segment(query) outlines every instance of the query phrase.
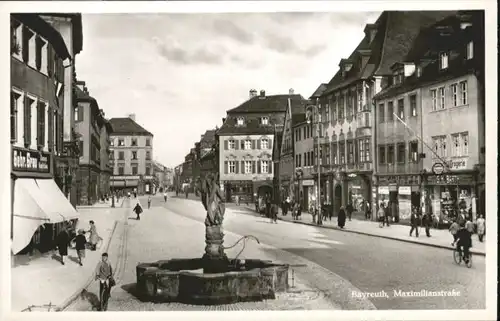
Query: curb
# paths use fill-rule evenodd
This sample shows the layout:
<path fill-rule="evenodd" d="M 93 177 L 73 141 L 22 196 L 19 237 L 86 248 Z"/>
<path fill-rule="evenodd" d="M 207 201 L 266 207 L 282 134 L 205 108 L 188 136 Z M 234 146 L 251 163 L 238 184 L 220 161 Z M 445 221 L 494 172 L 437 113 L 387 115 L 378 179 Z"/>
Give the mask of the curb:
<path fill-rule="evenodd" d="M 76 291 L 64 302 L 56 308 L 56 312 L 61 312 L 63 311 L 71 304 L 77 299 L 84 289 L 85 289 L 91 284 L 94 279 L 94 275 L 91 275 L 84 285 Z M 104 251 L 102 252 L 108 252 L 111 242 L 111 241 L 114 236 L 115 231 L 118 223 L 119 222 L 115 220 L 115 222 L 109 238 Z"/>

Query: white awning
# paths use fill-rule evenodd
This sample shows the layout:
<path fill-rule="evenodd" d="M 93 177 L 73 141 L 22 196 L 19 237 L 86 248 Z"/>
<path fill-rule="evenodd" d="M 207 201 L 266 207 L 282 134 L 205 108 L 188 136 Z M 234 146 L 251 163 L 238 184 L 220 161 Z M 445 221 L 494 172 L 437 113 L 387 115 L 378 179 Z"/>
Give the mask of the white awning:
<path fill-rule="evenodd" d="M 15 255 L 27 246 L 39 226 L 48 223 L 53 224 L 79 217 L 79 213 L 75 210 L 60 190 L 52 179 L 45 179 L 19 178 L 15 182 L 14 188 L 13 225 L 13 233 L 12 250 Z"/>

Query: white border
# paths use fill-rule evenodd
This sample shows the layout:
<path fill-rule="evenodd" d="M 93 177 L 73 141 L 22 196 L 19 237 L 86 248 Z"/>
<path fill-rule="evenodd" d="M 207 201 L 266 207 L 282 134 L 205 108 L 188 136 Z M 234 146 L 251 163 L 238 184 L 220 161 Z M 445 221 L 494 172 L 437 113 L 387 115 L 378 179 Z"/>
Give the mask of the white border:
<path fill-rule="evenodd" d="M 89 314 L 74 312 L 70 317 L 87 321 L 91 318 L 118 318 L 122 321 L 141 318 L 149 320 L 164 317 L 174 320 L 205 320 L 212 317 L 217 321 L 230 320 L 275 320 L 279 319 L 294 320 L 352 320 L 356 319 L 385 320 L 496 320 L 497 298 L 495 288 L 497 277 L 497 240 L 492 237 L 498 233 L 495 214 L 497 210 L 496 187 L 497 168 L 496 164 L 497 146 L 497 48 L 496 44 L 497 2 L 492 0 L 450 1 L 436 0 L 431 2 L 413 1 L 352 1 L 250 1 L 246 2 L 226 1 L 211 2 L 207 1 L 151 2 L 120 2 L 116 1 L 86 2 L 82 1 L 70 2 L 0 2 L 0 12 L 2 55 L 0 71 L 10 70 L 10 51 L 7 47 L 10 41 L 9 12 L 71 12 L 94 13 L 155 13 L 159 12 L 182 13 L 204 12 L 209 13 L 232 12 L 309 12 L 407 10 L 421 10 L 486 9 L 485 21 L 486 25 L 486 104 L 487 108 L 486 129 L 491 135 L 486 134 L 487 158 L 487 219 L 488 230 L 486 266 L 486 310 L 443 310 L 417 311 L 413 310 L 379 311 L 307 311 L 273 312 L 211 312 L 209 317 L 207 312 L 169 312 L 143 313 L 131 312 L 124 314 L 110 312 L 103 314 Z M 9 117 L 1 117 L 3 123 L 1 127 L 3 151 L 7 151 L 0 160 L 1 170 L 0 200 L 3 208 L 1 217 L 0 232 L 2 253 L 1 258 L 1 319 L 26 319 L 35 317 L 37 321 L 46 317 L 50 320 L 68 318 L 67 314 L 10 313 L 10 243 L 9 239 L 10 215 L 10 174 Z M 10 73 L 3 71 L 0 75 L 0 83 L 3 89 L 0 93 L 3 106 L 9 106 L 10 80 Z M 320 83 L 322 79 L 311 79 L 312 82 Z"/>

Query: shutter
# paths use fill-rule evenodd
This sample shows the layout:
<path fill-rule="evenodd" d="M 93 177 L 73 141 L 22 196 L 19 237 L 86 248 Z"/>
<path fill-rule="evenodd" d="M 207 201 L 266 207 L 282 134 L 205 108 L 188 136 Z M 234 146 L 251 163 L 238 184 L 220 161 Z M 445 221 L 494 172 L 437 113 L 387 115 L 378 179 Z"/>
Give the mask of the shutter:
<path fill-rule="evenodd" d="M 268 165 L 268 170 L 269 174 L 272 174 L 273 173 L 273 169 L 274 163 L 272 161 L 268 161 L 269 167 Z"/>
<path fill-rule="evenodd" d="M 29 29 L 25 26 L 23 26 L 22 35 L 22 58 L 25 63 L 27 63 L 29 59 L 29 40 L 28 35 Z"/>
<path fill-rule="evenodd" d="M 30 100 L 25 94 L 24 101 L 24 143 L 26 148 L 30 147 L 31 141 L 31 126 L 30 121 L 31 123 L 31 111 Z"/>
<path fill-rule="evenodd" d="M 235 161 L 235 173 L 238 174 L 239 174 L 239 162 L 237 161 Z"/>
<path fill-rule="evenodd" d="M 256 161 L 252 161 L 252 173 L 255 174 L 256 172 Z"/>
<path fill-rule="evenodd" d="M 269 149 L 271 149 L 272 151 L 273 147 L 273 140 L 269 139 L 268 142 Z"/>
<path fill-rule="evenodd" d="M 234 144 L 235 150 L 238 150 L 239 148 L 239 140 L 234 140 L 235 143 Z"/>
<path fill-rule="evenodd" d="M 261 147 L 261 140 L 259 140 L 261 139 L 257 140 L 257 149 L 259 149 L 260 151 Z"/>
<path fill-rule="evenodd" d="M 78 110 L 78 121 L 83 121 L 84 117 L 84 109 L 81 107 L 79 107 Z"/>
<path fill-rule="evenodd" d="M 42 41 L 40 37 L 37 34 L 35 41 L 35 47 L 36 51 L 35 56 L 35 61 L 36 69 L 39 70 L 41 69 L 42 50 L 41 41 Z"/>
<path fill-rule="evenodd" d="M 49 107 L 48 110 L 47 114 L 48 132 L 48 147 L 49 151 L 52 151 L 52 147 L 53 141 L 52 143 L 53 133 L 52 135 L 53 131 L 52 117 L 52 108 Z"/>
<path fill-rule="evenodd" d="M 16 121 L 17 123 L 16 110 L 17 98 L 15 93 L 11 91 L 11 109 L 10 113 L 11 117 L 11 124 L 10 122 L 11 130 L 11 142 L 15 142 L 16 141 L 17 131 L 17 126 Z"/>
<path fill-rule="evenodd" d="M 261 161 L 257 161 L 257 174 L 260 174 L 261 172 Z"/>
<path fill-rule="evenodd" d="M 240 143 L 241 146 L 240 146 L 243 151 L 245 148 L 245 141 L 243 140 L 241 140 Z"/>
<path fill-rule="evenodd" d="M 256 149 L 256 141 L 254 140 L 252 140 L 252 149 Z"/>
<path fill-rule="evenodd" d="M 36 109 L 37 117 L 36 142 L 38 147 L 40 147 L 43 141 L 41 136 L 42 128 L 41 114 L 42 108 L 42 103 L 39 101 L 38 100 Z"/>
<path fill-rule="evenodd" d="M 53 58 L 52 47 L 48 42 L 47 45 L 47 72 L 49 77 L 52 77 L 53 75 L 53 67 L 52 69 L 53 62 Z"/>
<path fill-rule="evenodd" d="M 224 150 L 228 150 L 228 141 L 226 140 L 224 140 Z"/>
<path fill-rule="evenodd" d="M 244 161 L 241 161 L 241 172 L 242 174 L 246 174 L 245 170 Z"/>

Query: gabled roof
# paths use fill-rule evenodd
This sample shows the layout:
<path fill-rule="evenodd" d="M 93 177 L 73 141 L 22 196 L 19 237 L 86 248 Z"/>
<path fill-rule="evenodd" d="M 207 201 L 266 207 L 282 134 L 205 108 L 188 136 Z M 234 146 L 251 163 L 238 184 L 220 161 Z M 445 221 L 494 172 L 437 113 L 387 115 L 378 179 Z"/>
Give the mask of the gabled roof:
<path fill-rule="evenodd" d="M 132 135 L 149 136 L 153 136 L 153 134 L 145 129 L 130 118 L 128 116 L 123 118 L 111 118 L 109 121 L 111 125 L 112 129 L 112 135 Z"/>
<path fill-rule="evenodd" d="M 347 59 L 354 62 L 354 66 L 344 77 L 340 68 L 329 83 L 323 95 L 327 94 L 350 85 L 361 79 L 366 79 L 374 75 L 379 76 L 388 75 L 392 74 L 391 67 L 394 63 L 402 60 L 406 56 L 410 49 L 414 40 L 417 36 L 421 29 L 431 25 L 437 21 L 455 13 L 455 11 L 385 11 L 380 15 L 375 24 L 377 31 L 374 38 L 370 43 L 365 35 L 356 48 Z M 358 55 L 362 52 L 370 49 L 370 56 L 367 62 L 362 66 Z"/>
<path fill-rule="evenodd" d="M 200 143 L 205 142 L 211 142 L 215 141 L 216 130 L 207 130 L 203 136 L 203 137 L 200 141 Z"/>
<path fill-rule="evenodd" d="M 259 96 L 253 97 L 234 108 L 227 111 L 227 114 L 240 113 L 278 112 L 282 112 L 286 111 L 288 103 L 288 97 L 293 101 L 291 102 L 298 101 L 305 99 L 301 95 L 297 94 L 291 95 L 279 95 Z"/>
<path fill-rule="evenodd" d="M 327 89 L 327 85 L 326 83 L 322 83 L 314 92 L 311 96 L 310 99 L 317 98 L 319 98 L 323 92 Z"/>

